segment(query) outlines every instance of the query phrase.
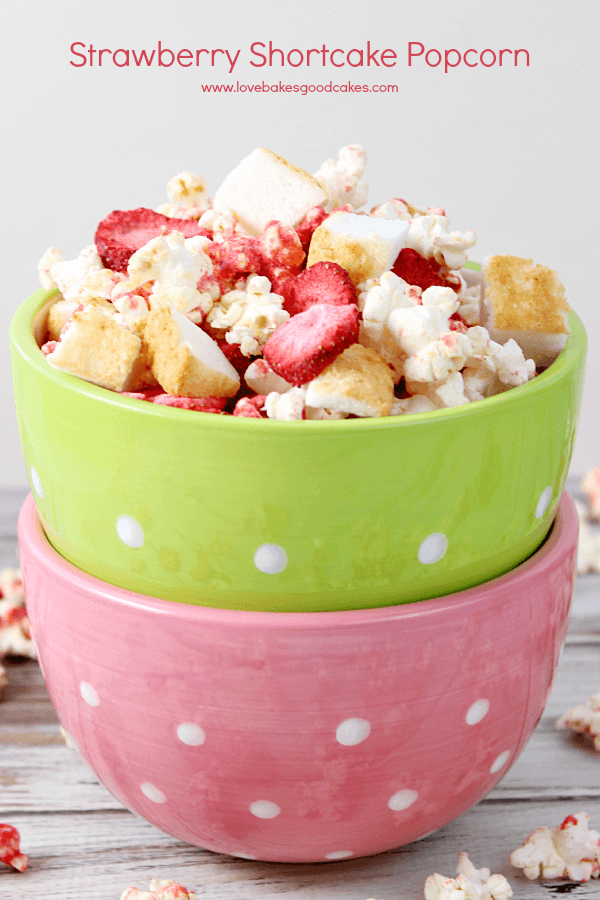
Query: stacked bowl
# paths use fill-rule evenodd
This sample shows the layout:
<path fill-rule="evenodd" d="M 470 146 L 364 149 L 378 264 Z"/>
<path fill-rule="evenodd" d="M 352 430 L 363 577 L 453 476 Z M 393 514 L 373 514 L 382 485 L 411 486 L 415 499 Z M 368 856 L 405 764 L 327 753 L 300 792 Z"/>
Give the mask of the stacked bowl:
<path fill-rule="evenodd" d="M 575 566 L 578 519 L 564 490 L 579 409 L 586 345 L 582 324 L 573 312 L 566 347 L 550 367 L 528 384 L 466 406 L 407 416 L 330 421 L 279 422 L 191 412 L 126 398 L 49 367 L 39 349 L 53 295 L 39 290 L 16 312 L 11 332 L 17 413 L 32 492 L 21 513 L 20 542 L 28 609 L 46 683 L 61 723 L 100 780 L 123 804 L 168 833 L 199 846 L 236 856 L 286 862 L 315 862 L 376 853 L 418 839 L 464 812 L 490 790 L 517 757 L 541 715 L 567 626 Z"/>

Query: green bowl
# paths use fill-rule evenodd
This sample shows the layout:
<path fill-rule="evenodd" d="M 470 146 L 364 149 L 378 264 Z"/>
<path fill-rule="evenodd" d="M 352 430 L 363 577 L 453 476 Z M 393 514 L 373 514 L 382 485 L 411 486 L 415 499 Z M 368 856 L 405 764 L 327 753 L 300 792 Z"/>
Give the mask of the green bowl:
<path fill-rule="evenodd" d="M 35 502 L 50 542 L 63 557 L 89 574 L 129 590 L 179 602 L 226 608 L 274 611 L 312 611 L 368 608 L 421 600 L 469 588 L 511 570 L 536 550 L 549 530 L 569 467 L 580 403 L 586 347 L 585 329 L 573 312 L 566 348 L 550 368 L 526 385 L 474 404 L 422 414 L 372 419 L 286 422 L 214 415 L 171 408 L 124 397 L 49 367 L 38 345 L 52 294 L 40 289 L 15 314 L 11 328 L 15 397 L 24 455 Z"/>

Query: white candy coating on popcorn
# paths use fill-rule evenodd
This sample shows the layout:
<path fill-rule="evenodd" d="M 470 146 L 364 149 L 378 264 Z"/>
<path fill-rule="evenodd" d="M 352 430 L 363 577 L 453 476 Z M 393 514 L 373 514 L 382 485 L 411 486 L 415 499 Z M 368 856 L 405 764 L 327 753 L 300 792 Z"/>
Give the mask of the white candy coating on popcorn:
<path fill-rule="evenodd" d="M 151 240 L 131 256 L 128 266 L 129 279 L 135 284 L 141 285 L 154 280 L 151 295 L 151 303 L 165 306 L 170 304 L 184 314 L 199 309 L 206 314 L 213 306 L 213 297 L 209 291 L 198 291 L 197 284 L 205 277 L 212 274 L 213 268 L 212 262 L 204 250 L 210 243 L 209 239 L 199 236 L 185 238 L 180 232 L 172 232 Z"/>
<path fill-rule="evenodd" d="M 368 194 L 368 185 L 360 180 L 364 172 L 366 161 L 366 153 L 361 144 L 353 144 L 341 148 L 338 154 L 338 160 L 329 159 L 322 163 L 314 177 L 326 193 L 328 199 L 323 206 L 328 213 L 335 208 L 350 204 L 354 209 L 358 209 L 366 203 Z"/>
<path fill-rule="evenodd" d="M 467 853 L 462 852 L 458 854 L 457 878 L 447 878 L 437 873 L 430 876 L 425 880 L 424 891 L 425 900 L 508 900 L 513 894 L 510 885 L 504 876 L 497 874 L 491 875 L 490 869 L 484 868 L 477 870 L 470 861 Z"/>
<path fill-rule="evenodd" d="M 167 195 L 170 202 L 187 209 L 191 208 L 204 206 L 205 209 L 209 208 L 210 201 L 207 195 L 207 185 L 205 179 L 198 174 L 187 171 L 182 171 L 171 178 L 167 184 Z"/>
<path fill-rule="evenodd" d="M 172 880 L 164 880 L 152 879 L 149 886 L 149 891 L 142 891 L 137 888 L 133 887 L 124 890 L 119 900 L 195 900 L 196 894 L 192 891 L 188 890 L 180 884 Z"/>
<path fill-rule="evenodd" d="M 48 249 L 38 264 L 38 270 L 41 283 L 46 290 L 51 290 L 56 288 L 65 296 L 70 289 L 75 289 L 87 276 L 104 268 L 96 249 L 95 245 L 89 245 L 81 251 L 77 258 L 69 261 L 65 261 L 62 254 L 58 249 L 53 247 Z"/>
<path fill-rule="evenodd" d="M 558 729 L 568 729 L 574 732 L 589 735 L 593 742 L 595 749 L 600 751 L 600 686 L 596 692 L 589 697 L 585 704 L 580 704 L 575 706 L 558 719 L 557 724 Z"/>
<path fill-rule="evenodd" d="M 371 216 L 392 219 L 401 219 L 405 221 L 410 221 L 413 217 L 407 204 L 402 199 L 394 198 L 382 204 L 373 207 L 370 214 Z"/>
<path fill-rule="evenodd" d="M 258 394 L 263 395 L 267 395 L 273 392 L 284 393 L 292 387 L 285 379 L 275 373 L 267 361 L 263 358 L 257 358 L 249 365 L 244 374 L 244 379 L 247 385 Z"/>
<path fill-rule="evenodd" d="M 300 420 L 304 418 L 306 391 L 304 387 L 293 387 L 284 393 L 279 393 L 275 391 L 269 393 L 266 397 L 264 408 L 268 418 L 273 419 L 286 421 L 293 420 Z"/>
<path fill-rule="evenodd" d="M 600 876 L 600 834 L 596 831 L 590 831 L 588 827 L 590 816 L 583 811 L 573 815 L 567 816 L 559 826 L 549 829 L 545 826 L 539 827 L 526 838 L 522 846 L 513 852 L 510 857 L 512 865 L 523 870 L 528 879 L 533 880 L 541 876 L 545 878 L 566 878 L 576 882 L 584 882 Z"/>
<path fill-rule="evenodd" d="M 248 278 L 244 290 L 236 290 L 225 293 L 212 309 L 207 318 L 208 323 L 212 328 L 225 331 L 225 340 L 231 344 L 239 344 L 241 353 L 245 356 L 260 355 L 263 346 L 277 327 L 290 318 L 289 313 L 282 308 L 283 298 L 279 295 L 271 292 L 271 285 L 269 279 L 263 276 L 252 275 Z"/>
<path fill-rule="evenodd" d="M 411 223 L 406 237 L 405 246 L 415 250 L 427 259 L 434 259 L 438 264 L 446 266 L 451 269 L 461 269 L 467 261 L 467 251 L 475 245 L 477 239 L 474 231 L 463 233 L 457 231 L 453 232 L 448 232 L 449 220 L 445 215 L 424 215 L 413 219 Z"/>

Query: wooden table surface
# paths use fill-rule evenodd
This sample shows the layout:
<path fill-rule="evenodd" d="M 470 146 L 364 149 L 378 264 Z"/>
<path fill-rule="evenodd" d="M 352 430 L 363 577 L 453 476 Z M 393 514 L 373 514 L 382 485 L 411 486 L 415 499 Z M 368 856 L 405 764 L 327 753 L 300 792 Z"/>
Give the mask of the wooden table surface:
<path fill-rule="evenodd" d="M 273 864 L 234 859 L 192 847 L 165 835 L 121 807 L 99 783 L 76 754 L 65 746 L 36 662 L 27 661 L 6 662 L 9 686 L 0 707 L 0 820 L 17 826 L 21 833 L 23 851 L 30 856 L 30 869 L 22 875 L 0 864 L 0 899 L 16 900 L 118 900 L 123 889 L 134 884 L 146 891 L 151 877 L 174 878 L 201 897 L 217 900 L 262 900 L 289 893 L 297 900 L 349 898 L 353 900 L 416 900 L 423 897 L 424 878 L 436 871 L 454 877 L 458 853 L 466 850 L 477 867 L 485 866 L 508 877 L 516 900 L 544 897 L 573 890 L 579 899 L 600 897 L 600 880 L 576 886 L 562 881 L 531 882 L 509 864 L 509 855 L 538 825 L 558 825 L 566 815 L 586 810 L 591 816 L 590 827 L 600 830 L 600 755 L 583 738 L 555 730 L 556 719 L 572 706 L 587 699 L 600 683 L 600 575 L 588 575 L 577 580 L 569 632 L 546 710 L 526 749 L 500 783 L 480 804 L 449 825 L 418 842 L 375 857 L 310 865 Z M 0 566 L 17 566 L 16 516 L 24 495 L 18 492 L 0 493 Z"/>

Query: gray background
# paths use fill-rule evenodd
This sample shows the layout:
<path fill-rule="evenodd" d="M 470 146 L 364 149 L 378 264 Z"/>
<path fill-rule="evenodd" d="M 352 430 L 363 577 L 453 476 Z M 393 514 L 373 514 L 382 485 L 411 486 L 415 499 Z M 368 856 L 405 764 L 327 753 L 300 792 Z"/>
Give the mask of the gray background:
<path fill-rule="evenodd" d="M 179 0 L 152 6 L 138 0 L 94 4 L 78 2 L 20 2 L 3 9 L 2 75 L 3 281 L 0 308 L 4 338 L 0 360 L 0 415 L 3 427 L 0 488 L 27 485 L 13 407 L 7 330 L 13 311 L 37 286 L 36 263 L 49 245 L 58 246 L 69 259 L 92 240 L 96 225 L 110 210 L 164 203 L 166 180 L 182 169 L 198 170 L 208 179 L 211 197 L 228 171 L 256 146 L 266 146 L 312 172 L 345 143 L 360 142 L 367 148 L 371 204 L 399 195 L 419 205 L 445 206 L 454 229 L 476 229 L 479 243 L 471 255 L 475 260 L 495 251 L 530 257 L 559 271 L 570 301 L 586 325 L 591 346 L 579 432 L 571 472 L 579 474 L 600 461 L 597 397 L 600 381 L 598 291 L 598 112 L 600 5 L 596 0 L 535 0 L 429 0 L 425 3 L 402 0 L 302 0 L 206 2 Z M 69 47 L 76 40 L 96 47 L 152 49 L 159 39 L 172 50 L 222 47 L 243 50 L 231 77 L 226 66 L 191 68 L 72 68 Z M 252 68 L 249 47 L 254 40 L 281 47 L 364 47 L 368 38 L 374 47 L 396 49 L 399 63 L 391 69 Z M 406 66 L 407 41 L 420 41 L 428 48 L 529 49 L 531 67 L 458 68 L 448 73 L 421 64 Z M 272 83 L 281 79 L 290 83 L 398 83 L 399 93 L 295 95 L 204 94 L 201 83 L 238 81 Z"/>

